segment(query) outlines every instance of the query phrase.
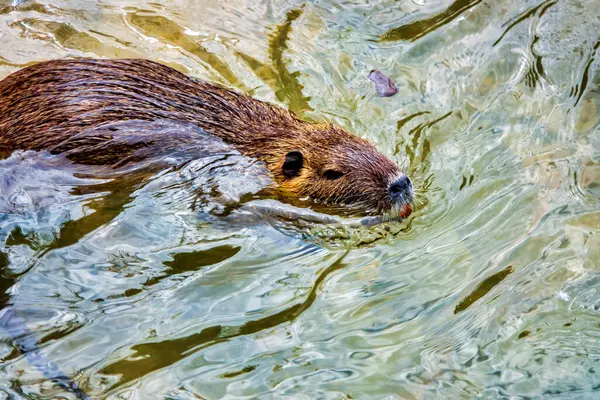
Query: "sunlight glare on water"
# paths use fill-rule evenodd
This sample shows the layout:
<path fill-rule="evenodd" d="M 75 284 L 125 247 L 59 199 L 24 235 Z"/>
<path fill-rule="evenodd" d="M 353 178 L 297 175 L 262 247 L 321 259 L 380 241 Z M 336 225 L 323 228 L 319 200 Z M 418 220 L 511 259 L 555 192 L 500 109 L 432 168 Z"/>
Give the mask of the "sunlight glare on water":
<path fill-rule="evenodd" d="M 40 60 L 80 57 L 110 58 L 143 57 L 159 61 L 197 78 L 214 82 L 290 109 L 304 119 L 329 120 L 377 144 L 378 149 L 401 164 L 418 189 L 415 212 L 405 221 L 358 228 L 356 219 L 308 210 L 302 202 L 290 205 L 262 190 L 270 183 L 261 166 L 229 150 L 151 172 L 134 169 L 117 177 L 98 173 L 46 153 L 17 152 L 0 163 L 0 398 L 67 398 L 152 399 L 285 398 L 330 399 L 423 398 L 597 398 L 600 385 L 600 0 L 537 0 L 301 1 L 294 0 L 154 1 L 0 1 L 0 78 Z M 400 90 L 394 97 L 380 98 L 367 76 L 373 69 L 386 73 Z"/>

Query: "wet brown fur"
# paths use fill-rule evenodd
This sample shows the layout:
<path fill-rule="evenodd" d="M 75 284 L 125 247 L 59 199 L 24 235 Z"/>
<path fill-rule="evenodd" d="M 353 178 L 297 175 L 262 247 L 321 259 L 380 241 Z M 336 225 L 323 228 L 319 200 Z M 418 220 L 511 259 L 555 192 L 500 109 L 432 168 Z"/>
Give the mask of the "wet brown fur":
<path fill-rule="evenodd" d="M 263 161 L 281 187 L 299 197 L 306 196 L 326 201 L 357 204 L 368 209 L 384 212 L 392 208 L 387 191 L 388 184 L 401 173 L 393 162 L 379 153 L 372 144 L 330 124 L 318 124 L 302 121 L 284 109 L 211 84 L 193 79 L 167 66 L 146 60 L 98 60 L 82 59 L 49 61 L 23 69 L 0 81 L 0 154 L 9 154 L 15 150 L 47 150 L 53 153 L 89 154 L 75 161 L 90 164 L 103 164 L 110 161 L 97 145 L 116 140 L 110 129 L 101 129 L 108 124 L 128 120 L 174 120 L 195 125 L 236 147 L 243 154 Z M 287 153 L 298 150 L 304 157 L 304 166 L 297 177 L 287 177 L 281 172 Z M 171 143 L 173 147 L 193 145 L 194 137 L 161 138 L 161 146 Z M 137 150 L 148 142 L 138 140 L 136 146 L 112 147 L 113 153 Z M 344 176 L 334 181 L 323 176 L 328 169 L 342 172 Z M 90 154 L 80 149 L 95 149 Z"/>

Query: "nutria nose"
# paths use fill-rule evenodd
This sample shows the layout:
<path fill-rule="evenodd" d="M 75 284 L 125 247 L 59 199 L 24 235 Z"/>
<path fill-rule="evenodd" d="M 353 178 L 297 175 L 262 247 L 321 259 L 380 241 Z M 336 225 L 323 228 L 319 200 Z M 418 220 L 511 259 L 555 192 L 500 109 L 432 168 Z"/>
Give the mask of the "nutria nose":
<path fill-rule="evenodd" d="M 395 200 L 397 199 L 399 200 L 405 196 L 410 197 L 410 193 L 412 189 L 412 181 L 406 176 L 404 175 L 399 178 L 391 183 L 388 188 L 388 191 L 391 198 Z"/>

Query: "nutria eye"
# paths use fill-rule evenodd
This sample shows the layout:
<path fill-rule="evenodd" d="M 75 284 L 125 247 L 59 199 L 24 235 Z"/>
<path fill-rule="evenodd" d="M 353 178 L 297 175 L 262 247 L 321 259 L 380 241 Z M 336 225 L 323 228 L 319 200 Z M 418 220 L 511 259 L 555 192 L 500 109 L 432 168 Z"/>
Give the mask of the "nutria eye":
<path fill-rule="evenodd" d="M 340 171 L 329 169 L 331 170 L 327 170 L 323 173 L 323 177 L 326 179 L 331 180 L 336 180 L 344 176 L 344 173 Z"/>
<path fill-rule="evenodd" d="M 283 175 L 287 178 L 291 178 L 296 177 L 300 175 L 300 171 L 303 166 L 303 156 L 301 152 L 297 151 L 293 151 L 288 153 L 287 153 L 282 169 Z"/>

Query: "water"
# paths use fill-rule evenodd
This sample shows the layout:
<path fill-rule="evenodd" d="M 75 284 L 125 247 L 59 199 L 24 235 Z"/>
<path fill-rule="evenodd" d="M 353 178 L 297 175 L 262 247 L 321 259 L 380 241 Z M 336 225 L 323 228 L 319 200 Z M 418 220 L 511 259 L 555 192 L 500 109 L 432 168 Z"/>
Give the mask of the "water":
<path fill-rule="evenodd" d="M 255 1 L 12 1 L 0 1 L 0 78 L 36 61 L 62 57 L 145 57 L 158 60 L 196 77 L 222 84 L 284 106 L 308 119 L 328 119 L 376 143 L 379 149 L 403 165 L 419 188 L 417 209 L 407 221 L 364 227 L 350 217 L 312 212 L 302 203 L 288 205 L 262 190 L 269 183 L 260 166 L 227 149 L 189 163 L 166 165 L 157 170 L 134 169 L 115 177 L 42 153 L 17 153 L 0 162 L 0 304 L 0 398 L 214 399 L 219 398 L 507 398 L 597 398 L 600 387 L 600 7 L 597 0 L 494 1 Z M 367 76 L 373 68 L 388 74 L 400 90 L 393 98 L 379 98 Z"/>

